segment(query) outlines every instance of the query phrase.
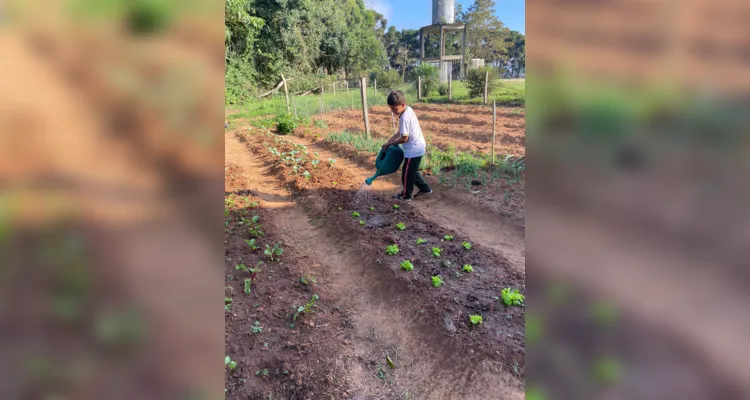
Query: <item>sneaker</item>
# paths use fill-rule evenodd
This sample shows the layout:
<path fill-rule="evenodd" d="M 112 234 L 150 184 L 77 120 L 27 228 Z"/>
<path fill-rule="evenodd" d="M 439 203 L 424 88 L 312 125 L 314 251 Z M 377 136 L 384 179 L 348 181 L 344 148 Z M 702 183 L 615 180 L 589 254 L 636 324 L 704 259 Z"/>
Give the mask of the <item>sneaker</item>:
<path fill-rule="evenodd" d="M 400 193 L 396 195 L 393 198 L 397 200 L 410 201 L 414 200 L 413 199 L 412 197 L 404 197 L 403 194 Z"/>
<path fill-rule="evenodd" d="M 416 198 L 433 193 L 432 189 L 427 192 L 424 192 L 420 190 L 420 191 L 412 197 Z"/>

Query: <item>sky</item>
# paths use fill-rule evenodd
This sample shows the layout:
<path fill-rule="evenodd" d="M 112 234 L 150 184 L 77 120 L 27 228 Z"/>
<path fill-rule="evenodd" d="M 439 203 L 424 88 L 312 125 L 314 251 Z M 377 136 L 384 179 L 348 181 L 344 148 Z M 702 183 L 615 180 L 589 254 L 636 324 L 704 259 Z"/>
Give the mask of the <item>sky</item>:
<path fill-rule="evenodd" d="M 432 24 L 432 0 L 365 0 L 366 5 L 384 15 L 388 22 L 388 26 L 394 25 L 398 30 L 407 29 L 417 29 Z M 525 0 L 496 0 L 496 15 L 501 22 L 507 27 L 525 34 Z M 456 0 L 466 10 L 473 2 L 473 0 Z"/>

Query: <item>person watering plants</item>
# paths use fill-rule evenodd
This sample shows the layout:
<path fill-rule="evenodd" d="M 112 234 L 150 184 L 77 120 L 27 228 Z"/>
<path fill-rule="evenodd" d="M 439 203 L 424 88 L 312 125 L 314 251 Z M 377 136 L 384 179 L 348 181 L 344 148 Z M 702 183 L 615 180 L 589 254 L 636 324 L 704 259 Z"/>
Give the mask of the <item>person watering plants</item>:
<path fill-rule="evenodd" d="M 406 105 L 406 99 L 402 90 L 391 91 L 387 98 L 387 103 L 393 113 L 399 116 L 399 130 L 381 147 L 385 151 L 391 146 L 401 144 L 404 152 L 404 158 L 402 170 L 402 191 L 393 197 L 398 200 L 410 201 L 415 198 L 432 193 L 432 190 L 419 171 L 421 161 L 426 151 L 426 143 L 416 115 L 413 109 Z M 413 197 L 412 192 L 415 184 L 419 190 Z"/>

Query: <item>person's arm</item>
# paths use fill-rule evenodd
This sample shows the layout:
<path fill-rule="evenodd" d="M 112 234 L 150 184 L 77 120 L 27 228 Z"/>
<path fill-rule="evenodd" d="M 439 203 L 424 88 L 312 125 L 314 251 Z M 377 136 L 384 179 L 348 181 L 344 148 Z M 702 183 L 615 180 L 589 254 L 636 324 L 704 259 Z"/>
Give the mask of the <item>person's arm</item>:
<path fill-rule="evenodd" d="M 406 143 L 409 137 L 409 133 L 406 129 L 406 125 L 400 122 L 399 125 L 399 131 L 395 134 L 383 145 L 383 149 L 386 149 L 391 146 Z"/>

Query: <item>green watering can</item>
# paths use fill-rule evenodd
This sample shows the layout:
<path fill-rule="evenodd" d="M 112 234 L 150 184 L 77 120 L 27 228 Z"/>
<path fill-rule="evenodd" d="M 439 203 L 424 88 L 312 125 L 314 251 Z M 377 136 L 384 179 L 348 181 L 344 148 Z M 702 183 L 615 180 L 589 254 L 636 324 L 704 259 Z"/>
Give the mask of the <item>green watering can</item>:
<path fill-rule="evenodd" d="M 397 172 L 403 161 L 404 157 L 404 152 L 401 146 L 397 145 L 388 147 L 385 151 L 381 149 L 377 156 L 375 165 L 376 167 L 376 173 L 371 177 L 365 180 L 366 185 L 371 185 L 372 183 L 377 177 L 390 174 Z"/>

